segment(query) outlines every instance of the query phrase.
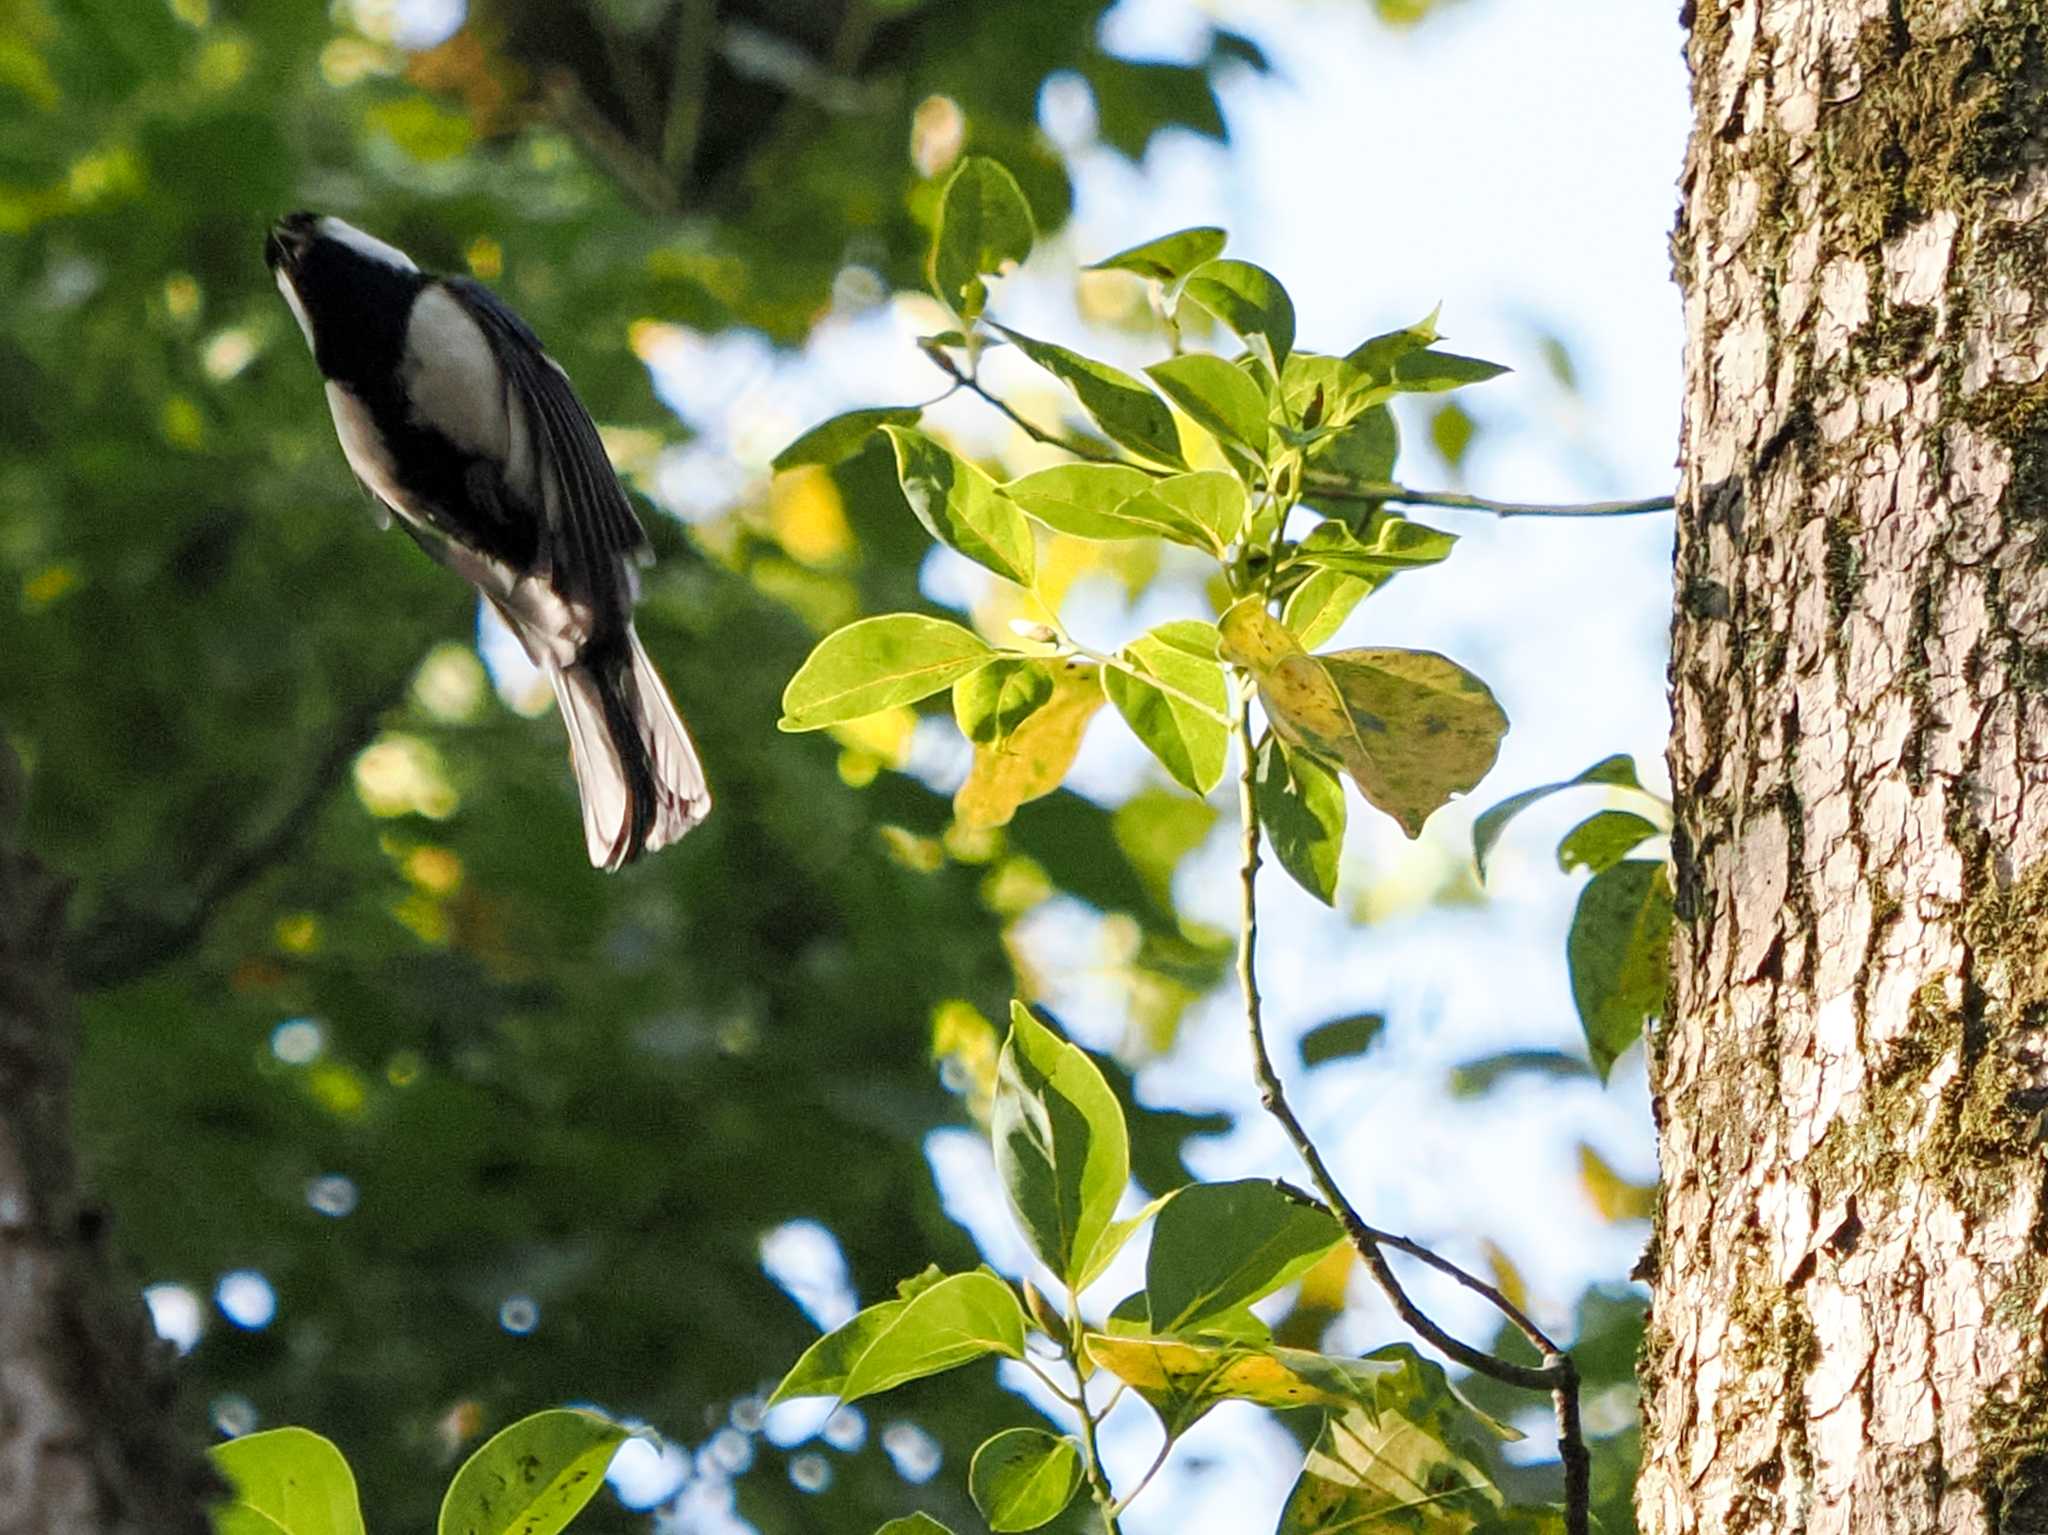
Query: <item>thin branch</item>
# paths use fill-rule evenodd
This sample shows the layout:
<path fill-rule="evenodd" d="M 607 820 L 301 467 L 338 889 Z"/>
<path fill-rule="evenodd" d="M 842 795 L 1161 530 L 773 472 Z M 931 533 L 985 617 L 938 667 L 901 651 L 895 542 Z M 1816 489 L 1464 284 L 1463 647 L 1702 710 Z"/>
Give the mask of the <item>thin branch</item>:
<path fill-rule="evenodd" d="M 1106 1535 L 1121 1535 L 1119 1516 L 1122 1505 L 1117 1502 L 1102 1464 L 1097 1429 L 1099 1415 L 1091 1409 L 1087 1399 L 1087 1382 L 1082 1378 L 1078 1354 L 1082 1329 L 1078 1295 L 1070 1285 L 1068 1292 L 1068 1319 L 1066 1348 L 1069 1363 L 1076 1375 L 1076 1393 L 1070 1400 L 1081 1423 L 1084 1452 L 1084 1470 L 1094 1499 L 1102 1516 Z"/>
<path fill-rule="evenodd" d="M 1241 905 L 1237 971 L 1244 1000 L 1249 1043 L 1263 1105 L 1281 1125 L 1307 1169 L 1324 1203 L 1335 1215 L 1375 1281 L 1403 1323 L 1445 1355 L 1472 1370 L 1521 1389 L 1551 1393 L 1556 1404 L 1566 1484 L 1565 1522 L 1568 1535 L 1587 1535 L 1589 1502 L 1588 1459 L 1579 1422 L 1577 1373 L 1569 1358 L 1551 1345 L 1540 1367 L 1521 1365 L 1473 1347 L 1447 1332 L 1415 1305 L 1392 1270 L 1382 1249 L 1395 1245 L 1484 1293 L 1490 1289 L 1512 1320 L 1522 1315 L 1493 1289 L 1404 1238 L 1397 1242 L 1367 1224 L 1349 1201 L 1289 1103 L 1266 1042 L 1256 974 L 1257 919 L 1256 880 L 1261 860 L 1255 793 L 1257 757 L 1251 722 L 1252 687 L 1241 678 L 1234 730 L 1241 759 L 1240 808 L 1242 826 Z"/>
<path fill-rule="evenodd" d="M 1392 482 L 1327 481 L 1310 478 L 1303 483 L 1301 495 L 1308 500 L 1384 503 L 1475 511 L 1500 517 L 1587 518 L 1631 516 L 1673 511 L 1676 499 L 1670 495 L 1640 499 L 1569 504 L 1506 502 L 1454 492 L 1417 490 Z"/>
<path fill-rule="evenodd" d="M 1039 427 L 981 384 L 977 378 L 961 370 L 958 364 L 938 346 L 922 346 L 921 350 L 938 368 L 956 381 L 957 386 L 966 388 L 1007 418 L 1034 441 L 1046 446 L 1056 447 L 1090 462 L 1124 464 L 1149 473 L 1145 466 L 1132 464 L 1117 454 Z"/>
<path fill-rule="evenodd" d="M 715 0 L 682 0 L 677 21 L 677 40 L 662 136 L 661 164 L 669 186 L 686 187 L 700 137 L 708 63 L 715 35 L 716 15 Z"/>
<path fill-rule="evenodd" d="M 1141 1494 L 1164 1466 L 1176 1441 L 1171 1433 L 1163 1435 L 1162 1444 L 1154 1459 L 1130 1491 L 1114 1504 L 1112 1513 L 1119 1515 Z"/>
<path fill-rule="evenodd" d="M 543 79 L 540 93 L 547 112 L 558 125 L 567 130 L 645 213 L 656 218 L 671 218 L 681 211 L 680 193 L 656 160 L 620 131 L 589 100 L 575 76 L 567 68 L 549 72 Z"/>

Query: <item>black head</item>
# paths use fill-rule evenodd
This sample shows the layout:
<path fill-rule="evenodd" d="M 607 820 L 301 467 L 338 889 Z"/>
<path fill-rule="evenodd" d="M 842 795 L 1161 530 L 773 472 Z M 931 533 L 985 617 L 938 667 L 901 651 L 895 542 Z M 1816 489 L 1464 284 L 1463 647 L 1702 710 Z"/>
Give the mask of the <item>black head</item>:
<path fill-rule="evenodd" d="M 321 371 L 328 378 L 363 386 L 382 386 L 399 365 L 411 306 L 427 280 L 406 254 L 337 218 L 300 210 L 281 218 L 265 239 L 265 259 L 307 337 Z"/>

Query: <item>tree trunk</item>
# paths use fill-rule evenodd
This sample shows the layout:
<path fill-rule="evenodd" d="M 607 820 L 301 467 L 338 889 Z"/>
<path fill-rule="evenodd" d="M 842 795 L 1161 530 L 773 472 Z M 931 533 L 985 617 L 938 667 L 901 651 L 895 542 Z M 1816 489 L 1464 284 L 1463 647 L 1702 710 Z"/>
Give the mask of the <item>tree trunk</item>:
<path fill-rule="evenodd" d="M 201 1511 L 216 1489 L 207 1464 L 177 1433 L 170 1411 L 170 1382 L 135 1290 L 112 1274 L 96 1236 L 97 1219 L 78 1194 L 70 1148 L 69 1089 L 77 1026 L 62 967 L 63 888 L 11 840 L 20 789 L 12 755 L 0 740 L 0 1535 L 202 1534 L 208 1526 Z"/>
<path fill-rule="evenodd" d="M 1638 1503 L 1644 1531 L 2048 1531 L 2048 1388 L 2041 1112 L 2048 1099 L 2048 492 L 2048 5 L 2039 0 L 1699 0 L 1689 42 L 1696 110 L 1674 250 L 1689 328 L 1673 663 L 1677 929 L 1671 1006 L 1651 1051 L 1662 1161 L 1653 1312 L 1644 1358 L 1645 1462 Z"/>

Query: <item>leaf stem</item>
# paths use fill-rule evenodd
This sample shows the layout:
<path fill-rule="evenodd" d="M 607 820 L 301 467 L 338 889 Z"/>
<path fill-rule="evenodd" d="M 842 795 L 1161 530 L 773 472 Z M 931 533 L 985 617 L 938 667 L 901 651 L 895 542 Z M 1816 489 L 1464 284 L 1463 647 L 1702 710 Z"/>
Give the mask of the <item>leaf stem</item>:
<path fill-rule="evenodd" d="M 1119 1516 L 1124 1504 L 1116 1500 L 1101 1461 L 1097 1425 L 1101 1416 L 1092 1409 L 1087 1399 L 1087 1383 L 1082 1374 L 1079 1354 L 1082 1326 L 1078 1295 L 1070 1286 L 1068 1293 L 1068 1335 L 1064 1346 L 1076 1379 L 1076 1392 L 1070 1400 L 1081 1425 L 1084 1451 L 1084 1470 L 1094 1500 L 1101 1514 L 1106 1535 L 1121 1535 Z"/>
<path fill-rule="evenodd" d="M 1171 1434 L 1165 1434 L 1160 1448 L 1154 1459 L 1132 1489 L 1114 1504 L 1112 1512 L 1120 1515 L 1145 1489 L 1165 1464 L 1176 1441 Z"/>
<path fill-rule="evenodd" d="M 1232 723 L 1229 716 L 1216 710 L 1206 702 L 1158 677 L 1135 666 L 1116 655 L 1095 650 L 1074 640 L 1062 627 L 1059 631 L 1061 648 L 1085 659 L 1121 672 L 1144 684 L 1181 701 L 1227 729 Z"/>
<path fill-rule="evenodd" d="M 1392 482 L 1329 481 L 1310 478 L 1303 484 L 1302 493 L 1306 499 L 1347 502 L 1381 502 L 1482 512 L 1503 518 L 1525 517 L 1570 518 L 1634 516 L 1672 511 L 1676 500 L 1670 495 L 1640 499 L 1567 504 L 1507 502 L 1455 492 L 1417 490 Z"/>
<path fill-rule="evenodd" d="M 943 372 L 1002 414 L 1034 441 L 1046 446 L 1056 447 L 1090 462 L 1124 464 L 1129 462 L 1114 452 L 1041 428 L 979 382 L 978 377 L 964 370 L 939 346 L 921 346 L 920 350 Z M 1144 465 L 1128 464 L 1143 471 Z"/>
<path fill-rule="evenodd" d="M 1401 1320 L 1415 1333 L 1456 1362 L 1486 1376 L 1523 1389 L 1551 1393 L 1555 1405 L 1565 1477 L 1567 1535 L 1588 1535 L 1589 1463 L 1579 1419 L 1577 1374 L 1573 1361 L 1497 1290 L 1405 1238 L 1394 1238 L 1367 1224 L 1343 1192 L 1287 1099 L 1266 1041 L 1256 970 L 1258 919 L 1256 886 L 1261 857 L 1255 795 L 1256 755 L 1251 716 L 1252 682 L 1240 674 L 1234 731 L 1241 762 L 1239 781 L 1242 844 L 1237 974 L 1244 1002 L 1249 1045 L 1263 1106 L 1280 1124 L 1307 1169 L 1318 1195 L 1338 1220 L 1375 1281 Z M 1445 1331 L 1411 1300 L 1386 1259 L 1386 1246 L 1412 1254 L 1486 1296 L 1545 1354 L 1539 1367 L 1524 1366 L 1473 1347 Z"/>

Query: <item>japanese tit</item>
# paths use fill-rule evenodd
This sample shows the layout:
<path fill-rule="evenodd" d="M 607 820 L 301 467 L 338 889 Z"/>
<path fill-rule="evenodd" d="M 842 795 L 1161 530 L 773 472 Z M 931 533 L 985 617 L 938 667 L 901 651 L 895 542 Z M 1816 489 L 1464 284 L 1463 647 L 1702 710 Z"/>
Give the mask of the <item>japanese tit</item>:
<path fill-rule="evenodd" d="M 379 506 L 432 557 L 470 582 L 501 616 L 552 684 L 568 734 L 591 862 L 608 871 L 675 840 L 704 818 L 711 802 L 692 740 L 632 626 L 638 567 L 652 559 L 644 532 L 568 379 L 527 326 L 491 290 L 467 278 L 426 275 L 402 252 L 336 218 L 298 211 L 279 221 L 266 241 L 265 259 L 314 354 L 346 461 Z"/>

